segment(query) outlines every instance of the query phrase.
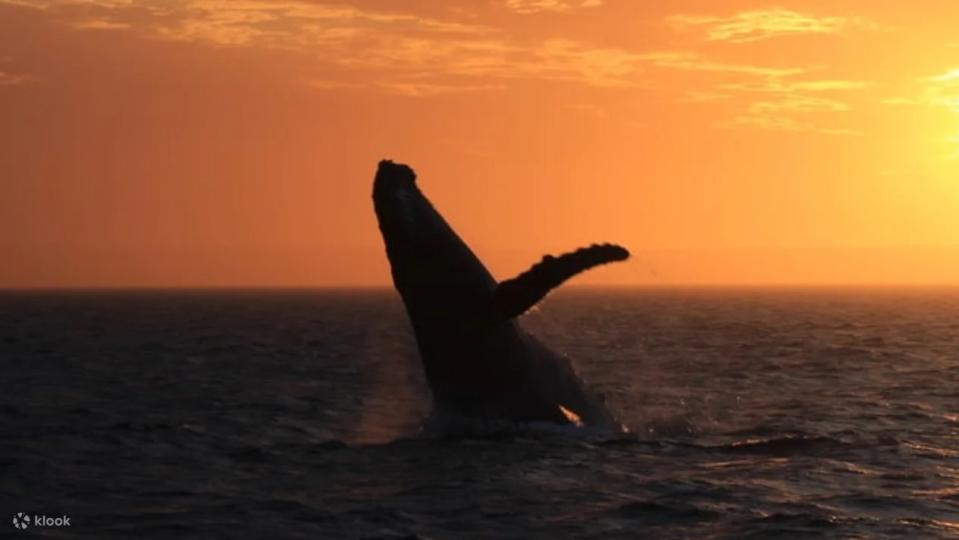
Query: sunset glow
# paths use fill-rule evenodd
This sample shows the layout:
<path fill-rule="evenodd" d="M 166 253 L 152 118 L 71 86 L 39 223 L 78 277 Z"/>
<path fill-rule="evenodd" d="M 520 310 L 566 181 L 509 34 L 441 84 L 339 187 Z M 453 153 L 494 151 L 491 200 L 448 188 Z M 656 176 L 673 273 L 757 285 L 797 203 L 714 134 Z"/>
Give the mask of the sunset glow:
<path fill-rule="evenodd" d="M 673 285 L 690 284 L 959 284 L 959 38 L 954 36 L 959 4 L 930 0 L 913 3 L 820 0 L 768 4 L 742 1 L 524 0 L 310 2 L 294 0 L 0 0 L 0 249 L 0 287 L 67 286 L 278 286 L 389 285 L 390 277 L 370 198 L 374 170 L 381 157 L 411 164 L 423 190 L 499 279 L 511 278 L 547 253 L 562 253 L 597 241 L 628 245 L 634 259 L 583 275 L 576 283 Z"/>

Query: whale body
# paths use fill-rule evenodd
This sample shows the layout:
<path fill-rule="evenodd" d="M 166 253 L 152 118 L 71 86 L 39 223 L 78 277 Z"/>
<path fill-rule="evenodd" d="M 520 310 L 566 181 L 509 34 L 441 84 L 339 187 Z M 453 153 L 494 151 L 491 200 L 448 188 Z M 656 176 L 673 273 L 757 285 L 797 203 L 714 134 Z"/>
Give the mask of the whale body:
<path fill-rule="evenodd" d="M 600 396 L 587 388 L 567 358 L 553 351 L 523 329 L 516 319 L 553 289 L 575 274 L 598 265 L 628 259 L 629 251 L 613 244 L 594 245 L 555 257 L 546 256 L 527 271 L 510 280 L 497 282 L 478 258 L 447 223 L 418 188 L 414 171 L 408 166 L 384 160 L 379 163 L 373 186 L 374 207 L 390 264 L 394 285 L 402 298 L 414 332 L 425 375 L 433 397 L 433 417 L 454 417 L 493 421 L 546 422 L 616 428 L 620 427 Z"/>

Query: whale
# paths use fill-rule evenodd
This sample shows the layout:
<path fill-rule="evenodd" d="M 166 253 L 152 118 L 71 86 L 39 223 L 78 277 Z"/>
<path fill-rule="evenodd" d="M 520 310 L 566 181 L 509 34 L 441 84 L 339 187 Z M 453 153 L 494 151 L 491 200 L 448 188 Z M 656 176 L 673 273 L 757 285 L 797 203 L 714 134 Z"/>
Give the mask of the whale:
<path fill-rule="evenodd" d="M 557 256 L 547 256 L 516 277 L 498 282 L 419 189 L 415 172 L 407 165 L 383 159 L 378 165 L 373 181 L 373 203 L 396 291 L 401 298 L 412 327 L 425 378 L 432 395 L 433 409 L 427 424 L 444 422 L 451 418 L 488 422 L 537 423 L 622 429 L 602 395 L 590 389 L 567 358 L 546 346 L 523 328 L 518 319 L 564 281 L 594 266 L 628 259 L 630 251 L 616 244 L 596 244 Z"/>

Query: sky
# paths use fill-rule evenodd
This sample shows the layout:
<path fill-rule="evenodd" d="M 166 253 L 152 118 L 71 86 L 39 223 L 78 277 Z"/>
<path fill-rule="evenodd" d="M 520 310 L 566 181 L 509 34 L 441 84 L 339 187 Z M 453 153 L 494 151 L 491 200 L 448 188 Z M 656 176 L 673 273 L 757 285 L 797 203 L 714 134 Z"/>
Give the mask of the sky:
<path fill-rule="evenodd" d="M 376 162 L 384 157 L 413 165 L 423 191 L 500 280 L 514 276 L 547 253 L 559 254 L 594 242 L 620 242 L 634 253 L 629 262 L 596 269 L 575 280 L 584 284 L 698 285 L 839 284 L 959 284 L 959 39 L 954 31 L 959 7 L 953 0 L 642 1 L 632 0 L 358 0 L 333 3 L 292 0 L 0 0 L 0 287 L 332 286 L 389 284 L 389 270 L 370 199 Z"/>

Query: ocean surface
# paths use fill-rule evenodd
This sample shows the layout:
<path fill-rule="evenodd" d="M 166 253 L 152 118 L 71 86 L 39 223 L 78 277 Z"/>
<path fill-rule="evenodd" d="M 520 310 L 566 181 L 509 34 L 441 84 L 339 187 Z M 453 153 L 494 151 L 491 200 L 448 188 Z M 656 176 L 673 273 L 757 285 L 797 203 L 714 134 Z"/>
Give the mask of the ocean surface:
<path fill-rule="evenodd" d="M 0 538 L 310 538 L 550 539 L 571 538 L 959 538 L 959 290 L 571 289 L 557 292 L 522 320 L 525 327 L 570 358 L 591 385 L 603 392 L 631 434 L 526 426 L 464 438 L 418 432 L 431 406 L 404 310 L 392 290 L 0 292 Z M 70 527 L 13 527 L 16 513 L 70 518 Z"/>

